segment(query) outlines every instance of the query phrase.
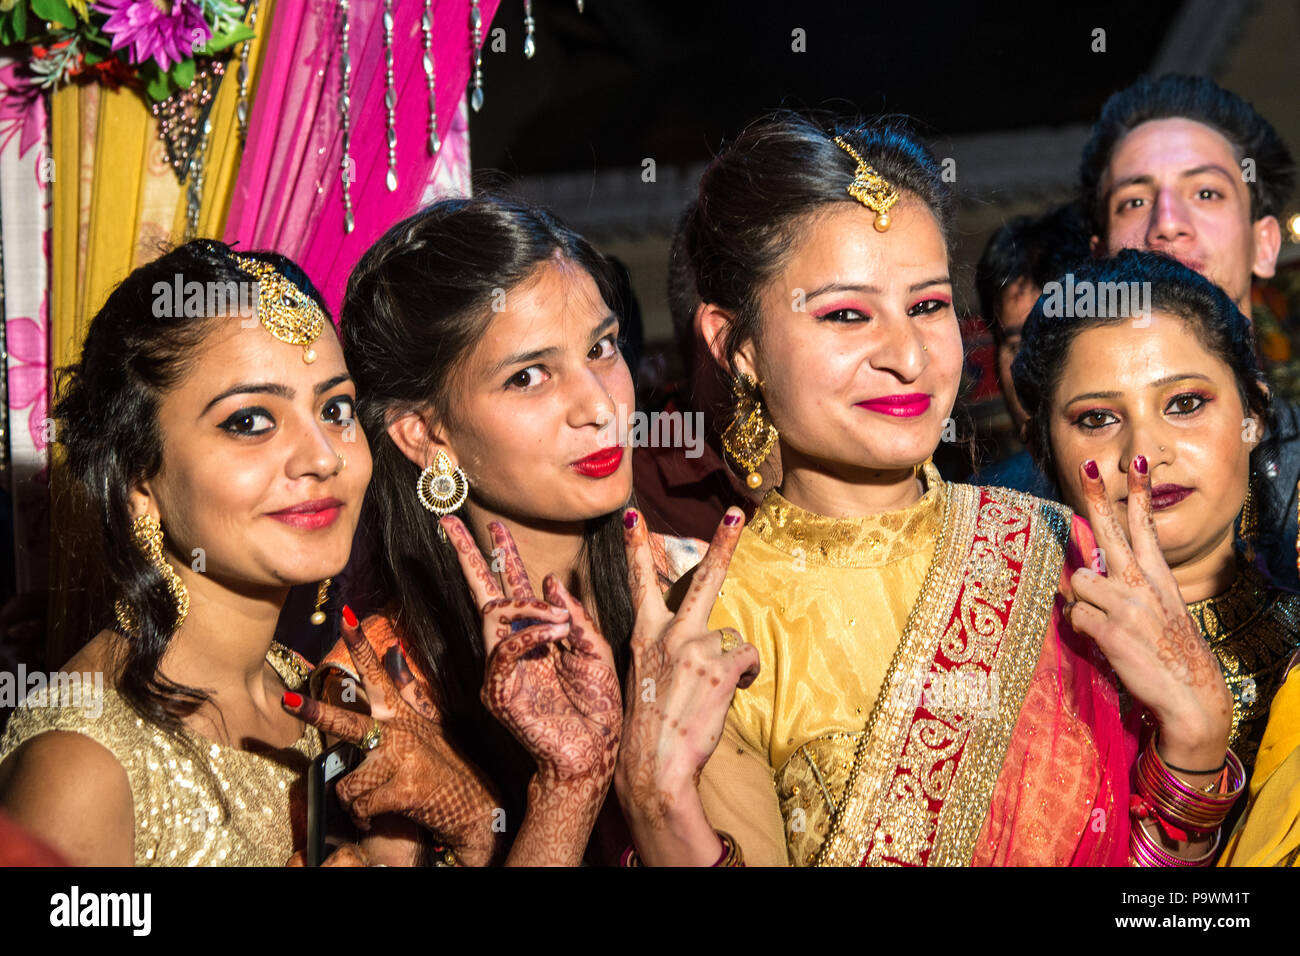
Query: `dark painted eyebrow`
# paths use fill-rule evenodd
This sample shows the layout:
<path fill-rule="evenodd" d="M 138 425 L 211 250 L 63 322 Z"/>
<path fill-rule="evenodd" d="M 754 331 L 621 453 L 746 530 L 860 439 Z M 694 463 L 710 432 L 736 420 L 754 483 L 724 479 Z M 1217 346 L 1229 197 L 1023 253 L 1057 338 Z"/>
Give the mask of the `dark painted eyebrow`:
<path fill-rule="evenodd" d="M 221 401 L 236 394 L 269 394 L 290 401 L 296 397 L 296 390 L 278 383 L 246 383 L 237 384 L 220 392 L 207 403 L 201 413 L 200 417 Z M 317 396 L 345 382 L 351 381 L 350 375 L 343 373 L 319 383 L 313 389 L 313 394 Z"/>
<path fill-rule="evenodd" d="M 870 294 L 881 294 L 881 289 L 877 286 L 852 283 L 831 282 L 818 287 L 808 293 L 806 298 L 810 300 L 831 292 L 855 291 Z M 952 284 L 949 276 L 942 276 L 920 281 L 909 286 L 907 292 L 915 292 L 932 286 Z"/>
<path fill-rule="evenodd" d="M 1158 388 L 1184 380 L 1198 380 L 1211 381 L 1208 376 L 1198 373 L 1176 373 L 1148 383 L 1147 387 Z M 1117 391 L 1098 391 L 1078 394 L 1064 404 L 1070 405 L 1082 400 L 1111 399 L 1120 397 L 1121 393 Z"/>
<path fill-rule="evenodd" d="M 548 357 L 559 354 L 560 348 L 554 347 L 513 354 L 495 364 L 489 372 L 489 377 L 494 378 L 508 368 L 518 365 L 527 365 Z M 611 313 L 604 317 L 590 334 L 591 341 L 601 337 L 610 326 L 618 324 L 618 317 Z"/>

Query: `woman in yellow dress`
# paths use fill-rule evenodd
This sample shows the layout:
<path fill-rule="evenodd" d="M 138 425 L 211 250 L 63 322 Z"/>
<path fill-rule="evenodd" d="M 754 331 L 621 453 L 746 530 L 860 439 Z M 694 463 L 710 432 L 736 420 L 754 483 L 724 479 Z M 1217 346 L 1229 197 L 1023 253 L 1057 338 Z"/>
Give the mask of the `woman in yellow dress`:
<path fill-rule="evenodd" d="M 1092 461 L 1078 461 L 1092 527 L 1056 504 L 1012 492 L 947 483 L 927 461 L 950 433 L 963 356 L 948 267 L 953 200 L 937 160 L 904 131 L 881 124 L 829 128 L 785 114 L 752 126 L 706 169 L 687 237 L 713 354 L 732 379 L 738 412 L 726 440 L 735 463 L 752 475 L 773 444 L 780 443 L 782 485 L 768 494 L 741 537 L 708 624 L 735 630 L 757 648 L 762 670 L 709 727 L 718 746 L 696 764 L 664 758 L 683 718 L 671 708 L 629 698 L 616 785 L 641 860 L 651 864 L 709 864 L 728 848 L 712 831 L 728 833 L 750 863 L 808 865 L 1121 864 L 1155 850 L 1130 844 L 1129 779 L 1138 741 L 1122 725 L 1113 670 L 1161 727 L 1145 765 L 1199 786 L 1225 759 L 1231 702 L 1213 657 L 1188 617 L 1149 526 L 1150 478 L 1139 468 L 1129 475 L 1131 547 Z M 1218 840 L 1212 815 L 1193 797 L 1196 829 L 1165 854 L 1203 864 Z M 658 665 L 635 655 L 629 688 Z M 1099 549 L 1108 556 L 1109 576 L 1090 568 Z"/>
<path fill-rule="evenodd" d="M 318 731 L 282 710 L 281 695 L 304 690 L 307 662 L 273 640 L 278 618 L 292 585 L 314 584 L 323 604 L 329 579 L 345 566 L 372 465 L 365 438 L 353 426 L 355 393 L 335 331 L 311 282 L 289 261 L 273 253 L 235 253 L 221 243 L 197 239 L 136 270 L 116 288 L 91 323 L 79 362 L 71 368 L 55 411 L 70 470 L 103 524 L 99 556 L 117 589 L 116 624 L 101 631 L 63 667 L 59 690 L 33 693 L 13 715 L 0 742 L 0 809 L 77 865 L 284 865 L 305 842 L 305 769 L 322 748 Z"/>

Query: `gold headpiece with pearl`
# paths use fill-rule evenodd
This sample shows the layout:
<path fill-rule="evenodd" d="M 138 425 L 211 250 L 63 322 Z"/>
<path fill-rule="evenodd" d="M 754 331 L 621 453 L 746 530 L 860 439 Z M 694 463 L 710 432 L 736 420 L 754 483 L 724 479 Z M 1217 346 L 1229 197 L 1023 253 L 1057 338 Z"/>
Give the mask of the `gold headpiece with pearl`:
<path fill-rule="evenodd" d="M 258 292 L 258 311 L 262 326 L 277 340 L 304 348 L 303 359 L 308 365 L 316 360 L 317 354 L 313 346 L 325 329 L 326 318 L 318 303 L 267 262 L 247 257 L 235 256 L 235 261 L 242 270 L 257 276 Z"/>
<path fill-rule="evenodd" d="M 854 180 L 847 188 L 847 192 L 877 214 L 873 225 L 878 232 L 885 232 L 890 226 L 889 211 L 899 199 L 898 190 L 874 170 L 849 143 L 840 136 L 836 136 L 834 142 L 851 156 L 857 163 Z"/>

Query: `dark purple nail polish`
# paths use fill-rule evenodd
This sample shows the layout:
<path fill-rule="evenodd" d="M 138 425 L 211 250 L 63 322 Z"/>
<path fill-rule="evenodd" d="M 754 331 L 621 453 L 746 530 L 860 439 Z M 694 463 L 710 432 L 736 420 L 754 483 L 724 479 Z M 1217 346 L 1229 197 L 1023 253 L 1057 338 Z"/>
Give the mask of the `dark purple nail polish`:
<path fill-rule="evenodd" d="M 1133 460 L 1134 466 L 1138 473 L 1145 476 L 1148 471 L 1148 466 L 1147 461 L 1143 455 L 1137 455 Z"/>
<path fill-rule="evenodd" d="M 1094 460 L 1087 460 L 1084 464 L 1084 470 L 1088 477 L 1092 479 L 1097 479 L 1100 477 L 1099 468 Z"/>
<path fill-rule="evenodd" d="M 741 516 L 737 513 L 729 512 L 724 516 L 723 521 L 724 525 L 731 527 L 736 525 L 740 520 Z"/>
<path fill-rule="evenodd" d="M 629 510 L 630 511 L 625 512 L 624 519 L 625 528 L 630 530 L 636 526 L 638 518 L 637 512 Z"/>

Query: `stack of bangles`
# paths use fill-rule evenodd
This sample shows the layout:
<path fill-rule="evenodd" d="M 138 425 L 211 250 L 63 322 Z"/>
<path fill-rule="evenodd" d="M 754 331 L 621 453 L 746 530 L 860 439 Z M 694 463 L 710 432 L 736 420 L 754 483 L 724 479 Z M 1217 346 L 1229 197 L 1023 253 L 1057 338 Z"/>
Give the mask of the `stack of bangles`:
<path fill-rule="evenodd" d="M 723 846 L 723 850 L 718 860 L 711 865 L 714 867 L 741 867 L 745 866 L 742 852 L 734 837 L 722 831 L 715 831 Z M 640 860 L 634 845 L 629 845 L 622 855 L 620 861 L 620 867 L 639 867 L 643 865 Z"/>
<path fill-rule="evenodd" d="M 1194 771 L 1171 768 L 1160 756 L 1156 747 L 1157 734 L 1153 733 L 1137 762 L 1137 793 L 1131 797 L 1131 814 L 1133 818 L 1130 845 L 1131 863 L 1140 866 L 1176 867 L 1203 867 L 1212 865 L 1219 843 L 1222 823 L 1245 786 L 1245 774 L 1239 759 L 1228 749 L 1224 765 L 1214 770 Z M 1208 853 L 1196 859 L 1180 858 L 1162 847 L 1142 822 L 1150 818 L 1168 838 L 1181 842 L 1199 841 L 1214 835 Z M 1206 787 L 1199 789 L 1187 783 L 1176 774 L 1175 770 L 1189 775 L 1216 773 L 1215 779 Z"/>

